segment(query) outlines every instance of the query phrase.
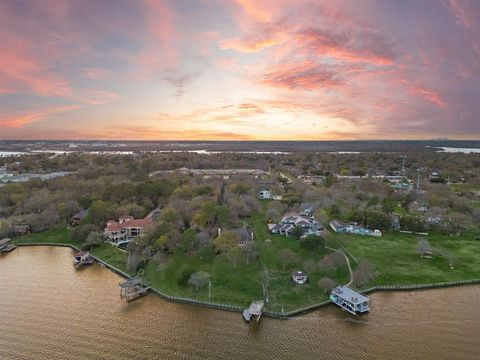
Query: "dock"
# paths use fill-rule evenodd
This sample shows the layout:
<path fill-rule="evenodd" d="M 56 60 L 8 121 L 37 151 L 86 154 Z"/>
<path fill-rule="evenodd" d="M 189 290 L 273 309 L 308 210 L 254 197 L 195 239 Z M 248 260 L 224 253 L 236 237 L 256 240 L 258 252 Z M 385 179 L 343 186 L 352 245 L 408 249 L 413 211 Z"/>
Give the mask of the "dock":
<path fill-rule="evenodd" d="M 250 306 L 243 311 L 243 316 L 245 320 L 245 321 L 249 322 L 253 319 L 257 321 L 258 322 L 262 314 L 262 310 L 264 305 L 264 301 L 253 301 Z"/>
<path fill-rule="evenodd" d="M 84 265 L 89 265 L 93 264 L 94 260 L 92 256 L 91 256 L 89 252 L 81 251 L 77 253 L 76 253 L 74 257 L 73 265 L 75 266 Z"/>
<path fill-rule="evenodd" d="M 147 293 L 150 287 L 144 284 L 140 278 L 135 277 L 127 280 L 119 284 L 120 288 L 120 294 L 121 298 L 125 298 L 128 302 L 129 301 L 133 300 Z"/>
<path fill-rule="evenodd" d="M 369 311 L 369 298 L 345 286 L 338 286 L 331 291 L 330 298 L 334 303 L 346 311 L 354 315 L 362 314 Z"/>
<path fill-rule="evenodd" d="M 16 248 L 17 246 L 11 243 L 11 239 L 9 238 L 5 238 L 0 240 L 0 252 L 10 252 Z"/>

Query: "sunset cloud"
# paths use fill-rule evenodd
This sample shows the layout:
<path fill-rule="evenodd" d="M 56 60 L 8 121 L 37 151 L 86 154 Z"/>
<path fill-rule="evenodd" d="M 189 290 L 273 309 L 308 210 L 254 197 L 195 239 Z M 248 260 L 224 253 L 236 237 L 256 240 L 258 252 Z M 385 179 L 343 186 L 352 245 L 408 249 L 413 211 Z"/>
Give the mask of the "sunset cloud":
<path fill-rule="evenodd" d="M 264 0 L 194 1 L 154 0 L 110 2 L 45 0 L 41 2 L 3 1 L 0 6 L 0 138 L 32 138 L 45 136 L 54 138 L 209 139 L 357 139 L 394 137 L 429 138 L 433 132 L 475 137 L 480 137 L 479 104 L 480 84 L 480 2 L 473 0 L 424 1 L 421 5 L 393 0 L 356 1 Z"/>

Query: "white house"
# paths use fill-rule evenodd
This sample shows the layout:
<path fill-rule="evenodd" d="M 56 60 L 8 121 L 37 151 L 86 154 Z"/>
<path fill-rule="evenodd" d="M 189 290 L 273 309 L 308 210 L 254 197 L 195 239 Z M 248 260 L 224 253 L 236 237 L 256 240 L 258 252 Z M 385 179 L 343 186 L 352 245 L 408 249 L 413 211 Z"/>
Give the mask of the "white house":
<path fill-rule="evenodd" d="M 272 199 L 273 197 L 273 196 L 270 190 L 262 190 L 260 191 L 259 192 L 259 199 Z"/>
<path fill-rule="evenodd" d="M 298 270 L 293 272 L 292 273 L 292 281 L 297 284 L 304 284 L 306 283 L 308 279 L 308 274 L 303 271 Z"/>

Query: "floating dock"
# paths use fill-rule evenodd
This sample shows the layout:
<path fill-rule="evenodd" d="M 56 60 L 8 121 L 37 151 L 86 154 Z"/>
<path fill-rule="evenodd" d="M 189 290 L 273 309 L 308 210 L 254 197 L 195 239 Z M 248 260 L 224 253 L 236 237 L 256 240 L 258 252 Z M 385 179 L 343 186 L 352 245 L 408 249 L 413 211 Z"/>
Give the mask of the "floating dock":
<path fill-rule="evenodd" d="M 248 308 L 243 311 L 243 316 L 246 321 L 249 322 L 253 319 L 257 321 L 258 322 L 262 314 L 262 310 L 264 305 L 264 301 L 255 301 L 250 304 L 249 308 Z"/>
<path fill-rule="evenodd" d="M 128 301 L 133 300 L 147 293 L 150 288 L 149 286 L 145 285 L 141 279 L 134 277 L 136 278 L 131 278 L 119 284 L 120 288 L 120 296 Z"/>
<path fill-rule="evenodd" d="M 11 243 L 11 239 L 9 238 L 5 238 L 0 240 L 0 252 L 10 252 L 16 248 L 17 246 Z"/>
<path fill-rule="evenodd" d="M 82 251 L 75 254 L 73 264 L 75 266 L 84 265 L 88 265 L 93 264 L 94 260 L 92 256 L 89 253 L 89 252 Z"/>
<path fill-rule="evenodd" d="M 345 286 L 339 286 L 332 290 L 330 297 L 333 303 L 339 306 L 346 311 L 354 315 L 358 315 L 369 311 L 369 298 Z"/>

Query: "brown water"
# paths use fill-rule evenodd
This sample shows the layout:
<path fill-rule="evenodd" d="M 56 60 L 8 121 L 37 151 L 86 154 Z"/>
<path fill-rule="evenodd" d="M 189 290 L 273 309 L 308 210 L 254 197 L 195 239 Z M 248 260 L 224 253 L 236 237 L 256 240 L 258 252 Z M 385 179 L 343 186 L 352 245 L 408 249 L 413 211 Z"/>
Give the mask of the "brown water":
<path fill-rule="evenodd" d="M 73 269 L 71 250 L 64 248 L 40 247 L 20 248 L 9 254 L 0 256 L 0 359 L 185 359 L 480 359 L 480 286 L 475 286 L 413 292 L 377 293 L 371 296 L 372 312 L 357 319 L 332 306 L 289 320 L 279 320 L 263 317 L 259 324 L 247 325 L 240 314 L 166 302 L 154 295 L 149 295 L 127 305 L 119 296 L 118 284 L 121 278 L 98 265 L 78 270 Z"/>

